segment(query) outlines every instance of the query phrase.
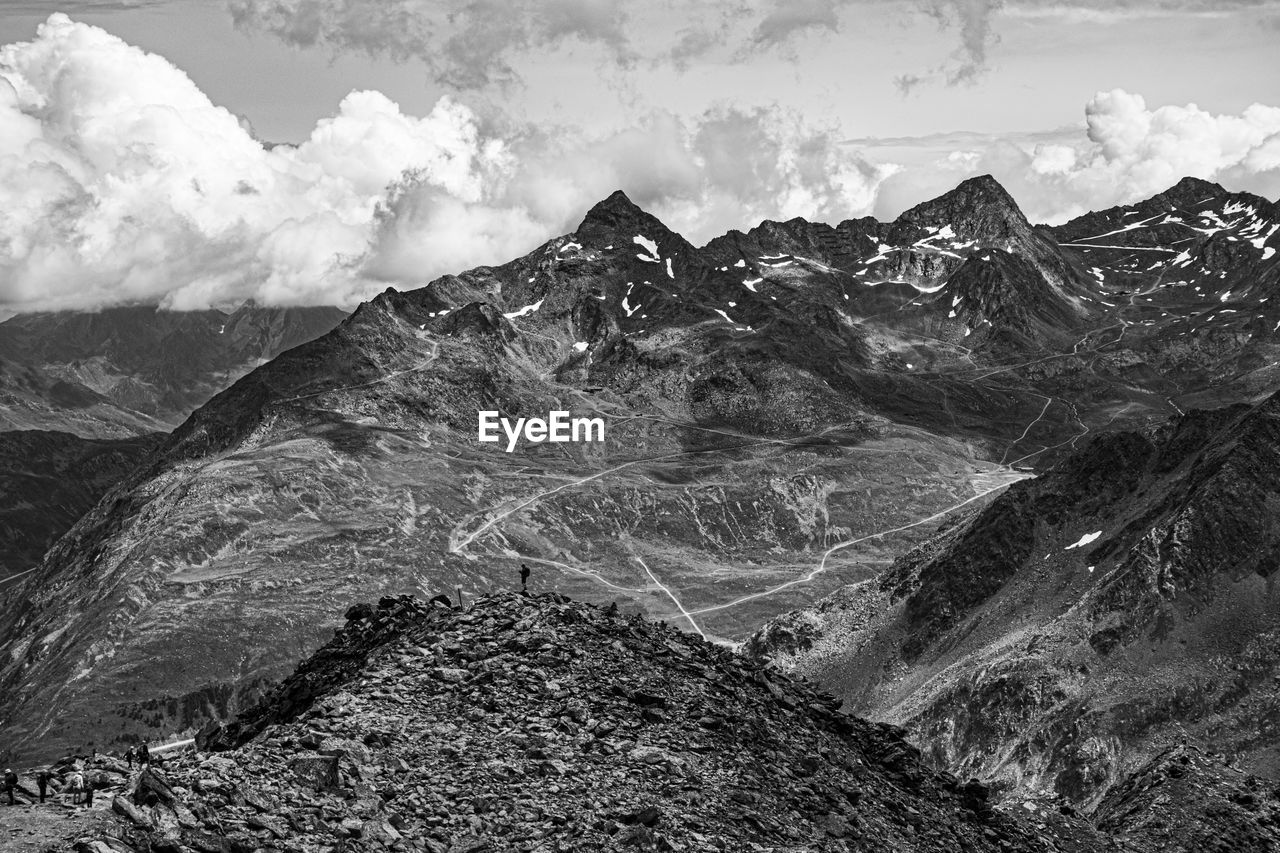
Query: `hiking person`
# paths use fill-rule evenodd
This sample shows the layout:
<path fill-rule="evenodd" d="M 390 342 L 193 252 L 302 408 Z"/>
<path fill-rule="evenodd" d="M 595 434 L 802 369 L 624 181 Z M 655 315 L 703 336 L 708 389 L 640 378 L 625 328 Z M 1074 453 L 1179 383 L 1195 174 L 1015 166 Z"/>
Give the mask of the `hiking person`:
<path fill-rule="evenodd" d="M 128 750 L 126 751 L 125 756 L 129 769 L 133 768 L 136 751 L 134 747 L 130 746 Z"/>
<path fill-rule="evenodd" d="M 95 780 L 93 774 L 87 774 L 86 776 L 84 789 L 85 793 L 85 803 L 86 807 L 92 807 L 95 787 Z"/>
<path fill-rule="evenodd" d="M 71 792 L 72 798 L 71 802 L 74 806 L 80 802 L 80 796 L 84 789 L 85 780 L 82 773 L 77 772 L 72 775 L 68 786 Z"/>
<path fill-rule="evenodd" d="M 6 769 L 3 778 L 3 784 L 8 796 L 8 804 L 12 806 L 17 804 L 15 798 L 15 790 L 20 779 L 12 769 Z"/>
<path fill-rule="evenodd" d="M 52 776 L 48 768 L 44 768 L 38 773 L 36 778 L 39 794 L 39 802 L 44 805 L 46 798 L 48 785 Z"/>
<path fill-rule="evenodd" d="M 520 576 L 522 588 L 522 593 L 527 593 L 527 582 L 531 572 L 530 568 L 526 564 L 522 563 L 521 564 Z"/>
<path fill-rule="evenodd" d="M 150 755 L 148 745 L 144 742 L 139 749 L 139 763 L 142 767 L 150 764 Z"/>

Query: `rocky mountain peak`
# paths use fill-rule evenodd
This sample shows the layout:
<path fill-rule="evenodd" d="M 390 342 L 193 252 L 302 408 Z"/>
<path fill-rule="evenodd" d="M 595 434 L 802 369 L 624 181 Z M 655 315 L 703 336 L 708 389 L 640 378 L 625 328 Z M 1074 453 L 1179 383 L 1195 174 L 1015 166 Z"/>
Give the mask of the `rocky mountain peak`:
<path fill-rule="evenodd" d="M 1014 199 L 992 175 L 983 175 L 965 180 L 954 189 L 934 199 L 922 203 L 903 213 L 896 222 L 922 227 L 950 225 L 958 234 L 992 240 L 1000 240 L 1029 234 L 1031 230 L 1029 223 Z"/>
<path fill-rule="evenodd" d="M 676 236 L 664 223 L 634 203 L 622 190 L 617 190 L 589 210 L 574 233 L 580 239 L 602 238 L 607 242 L 619 239 L 632 240 L 634 235 L 639 234 L 661 243 L 667 238 Z"/>
<path fill-rule="evenodd" d="M 1189 206 L 1213 197 L 1227 194 L 1227 190 L 1217 183 L 1194 177 L 1184 177 L 1166 191 L 1160 193 L 1158 197 L 1168 202 L 1175 207 L 1182 207 Z"/>

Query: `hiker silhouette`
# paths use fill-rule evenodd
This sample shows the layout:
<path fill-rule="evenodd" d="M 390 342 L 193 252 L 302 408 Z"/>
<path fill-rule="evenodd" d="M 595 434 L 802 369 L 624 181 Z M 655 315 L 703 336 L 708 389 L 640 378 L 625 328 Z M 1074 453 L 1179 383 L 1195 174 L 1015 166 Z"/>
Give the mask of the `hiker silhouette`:
<path fill-rule="evenodd" d="M 520 578 L 521 580 L 522 592 L 527 592 L 527 582 L 531 572 L 530 568 L 525 564 L 521 562 Z"/>

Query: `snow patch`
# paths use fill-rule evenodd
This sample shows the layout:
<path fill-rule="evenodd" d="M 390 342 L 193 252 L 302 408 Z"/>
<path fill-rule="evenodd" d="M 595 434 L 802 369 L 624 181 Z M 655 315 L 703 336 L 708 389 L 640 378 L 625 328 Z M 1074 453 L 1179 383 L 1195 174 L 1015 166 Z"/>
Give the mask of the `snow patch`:
<path fill-rule="evenodd" d="M 629 281 L 627 291 L 622 300 L 622 307 L 628 317 L 632 316 L 636 311 L 640 309 L 643 305 L 636 305 L 635 307 L 631 307 L 629 301 L 629 297 L 635 284 Z"/>
<path fill-rule="evenodd" d="M 1067 546 L 1063 550 L 1070 550 L 1089 545 L 1101 536 L 1102 531 L 1100 530 L 1082 535 L 1080 539 L 1071 545 Z"/>
<path fill-rule="evenodd" d="M 508 319 L 514 319 L 538 311 L 544 299 L 537 302 L 523 307 L 516 311 L 512 312 L 504 313 L 504 317 Z"/>

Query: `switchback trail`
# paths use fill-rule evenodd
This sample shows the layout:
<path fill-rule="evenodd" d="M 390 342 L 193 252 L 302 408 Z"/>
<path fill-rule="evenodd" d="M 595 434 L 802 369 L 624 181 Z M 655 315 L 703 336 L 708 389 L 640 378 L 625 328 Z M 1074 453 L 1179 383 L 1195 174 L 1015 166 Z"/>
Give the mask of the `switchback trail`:
<path fill-rule="evenodd" d="M 751 601 L 774 595 L 789 588 L 811 582 L 826 571 L 828 558 L 834 553 L 857 544 L 879 538 L 926 524 L 939 519 L 963 507 L 1002 489 L 1024 477 L 1015 478 L 981 492 L 919 520 L 838 543 L 824 552 L 817 566 L 804 575 L 766 590 L 745 595 L 724 603 L 688 611 L 686 615 L 694 616 L 721 611 Z"/>

